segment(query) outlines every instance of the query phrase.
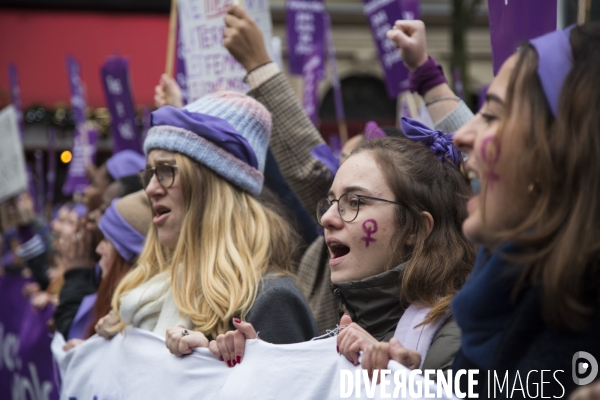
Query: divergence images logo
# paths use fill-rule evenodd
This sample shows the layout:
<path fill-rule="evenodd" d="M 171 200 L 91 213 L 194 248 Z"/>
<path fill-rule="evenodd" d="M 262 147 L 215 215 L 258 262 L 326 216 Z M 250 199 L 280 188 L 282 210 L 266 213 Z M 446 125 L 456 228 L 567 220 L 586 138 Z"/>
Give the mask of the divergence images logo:
<path fill-rule="evenodd" d="M 573 355 L 572 362 L 572 377 L 575 384 L 580 385 L 586 385 L 592 382 L 596 377 L 598 373 L 598 364 L 594 356 L 589 353 L 583 351 L 579 351 Z M 585 376 L 586 374 L 590 374 L 586 377 L 579 377 L 581 376 Z"/>

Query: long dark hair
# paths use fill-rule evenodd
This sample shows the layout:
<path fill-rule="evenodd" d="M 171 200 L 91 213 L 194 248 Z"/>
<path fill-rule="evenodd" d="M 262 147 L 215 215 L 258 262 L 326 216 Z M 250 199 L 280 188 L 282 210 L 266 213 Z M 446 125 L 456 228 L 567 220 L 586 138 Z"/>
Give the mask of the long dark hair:
<path fill-rule="evenodd" d="M 519 201 L 529 203 L 530 213 L 517 227 L 496 234 L 496 243 L 514 241 L 525 250 L 522 254 L 510 258 L 524 267 L 513 293 L 513 299 L 527 285 L 542 285 L 542 311 L 546 322 L 551 326 L 579 331 L 587 327 L 589 318 L 600 297 L 600 284 L 597 271 L 600 260 L 600 76 L 597 69 L 600 64 L 600 23 L 590 23 L 573 29 L 570 36 L 573 58 L 573 66 L 564 83 L 559 103 L 558 115 L 555 119 L 546 100 L 537 72 L 538 58 L 536 50 L 530 45 L 522 46 L 507 89 L 508 119 L 521 122 L 518 129 L 500 129 L 498 135 L 513 152 L 518 172 L 515 183 L 525 194 Z"/>
<path fill-rule="evenodd" d="M 397 201 L 402 205 L 396 206 L 395 217 L 396 232 L 392 242 L 393 254 L 388 262 L 387 270 L 401 263 L 407 262 L 402 279 L 402 300 L 406 303 L 418 303 L 432 308 L 423 323 L 430 323 L 445 315 L 450 310 L 450 301 L 466 280 L 472 269 L 475 253 L 474 246 L 470 244 L 462 232 L 462 223 L 467 216 L 466 202 L 471 193 L 471 189 L 467 179 L 454 164 L 447 160 L 441 161 L 426 147 L 402 137 L 390 137 L 364 142 L 352 153 L 368 152 L 373 155 Z M 422 212 L 428 211 L 434 219 L 434 227 L 429 235 Z"/>

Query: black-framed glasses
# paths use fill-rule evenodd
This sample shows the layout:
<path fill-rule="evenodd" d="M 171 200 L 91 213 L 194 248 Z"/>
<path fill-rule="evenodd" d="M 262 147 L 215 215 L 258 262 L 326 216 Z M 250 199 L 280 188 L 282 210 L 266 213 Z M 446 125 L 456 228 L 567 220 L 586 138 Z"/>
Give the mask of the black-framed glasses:
<path fill-rule="evenodd" d="M 146 169 L 140 170 L 138 174 L 142 185 L 145 190 L 150 182 L 153 176 L 156 175 L 159 184 L 165 189 L 171 187 L 174 183 L 175 178 L 177 169 L 177 165 L 173 165 L 166 163 L 161 163 L 154 167 L 147 167 Z"/>
<path fill-rule="evenodd" d="M 320 200 L 317 206 L 317 220 L 322 226 L 321 220 L 322 216 L 330 209 L 334 202 L 337 202 L 338 212 L 341 218 L 346 222 L 352 222 L 357 218 L 361 203 L 363 203 L 361 199 L 367 199 L 401 205 L 400 203 L 379 198 L 351 193 L 345 193 L 339 197 L 339 199 L 330 200 L 326 198 Z"/>

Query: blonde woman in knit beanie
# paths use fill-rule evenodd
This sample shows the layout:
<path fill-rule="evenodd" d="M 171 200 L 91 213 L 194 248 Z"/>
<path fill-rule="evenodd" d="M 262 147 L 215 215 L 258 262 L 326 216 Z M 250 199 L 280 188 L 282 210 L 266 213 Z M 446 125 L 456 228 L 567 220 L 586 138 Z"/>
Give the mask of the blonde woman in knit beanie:
<path fill-rule="evenodd" d="M 264 106 L 247 96 L 232 92 L 219 92 L 202 98 L 182 109 L 165 106 L 152 113 L 152 125 L 144 144 L 148 166 L 140 174 L 155 217 L 136 269 L 122 281 L 113 298 L 113 309 L 119 310 L 120 323 L 112 328 L 112 333 L 129 325 L 148 330 L 166 338 L 167 346 L 176 343 L 178 355 L 190 353 L 192 347 L 207 346 L 209 340 L 232 329 L 243 320 L 250 321 L 260 332 L 262 338 L 272 343 L 292 343 L 308 340 L 317 335 L 315 322 L 307 303 L 288 272 L 294 245 L 294 234 L 285 219 L 257 199 L 263 187 L 263 171 L 271 127 L 271 118 Z"/>

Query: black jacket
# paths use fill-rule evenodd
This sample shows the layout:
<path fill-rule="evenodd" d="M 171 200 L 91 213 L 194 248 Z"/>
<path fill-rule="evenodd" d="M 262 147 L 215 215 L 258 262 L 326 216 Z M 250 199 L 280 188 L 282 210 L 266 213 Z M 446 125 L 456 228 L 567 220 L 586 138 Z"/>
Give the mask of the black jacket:
<path fill-rule="evenodd" d="M 79 308 L 81 302 L 84 297 L 88 295 L 96 292 L 97 288 L 94 279 L 94 268 L 78 268 L 69 270 L 64 273 L 64 284 L 60 292 L 59 299 L 59 303 L 54 312 L 53 317 L 56 328 L 67 340 L 69 330 Z"/>

